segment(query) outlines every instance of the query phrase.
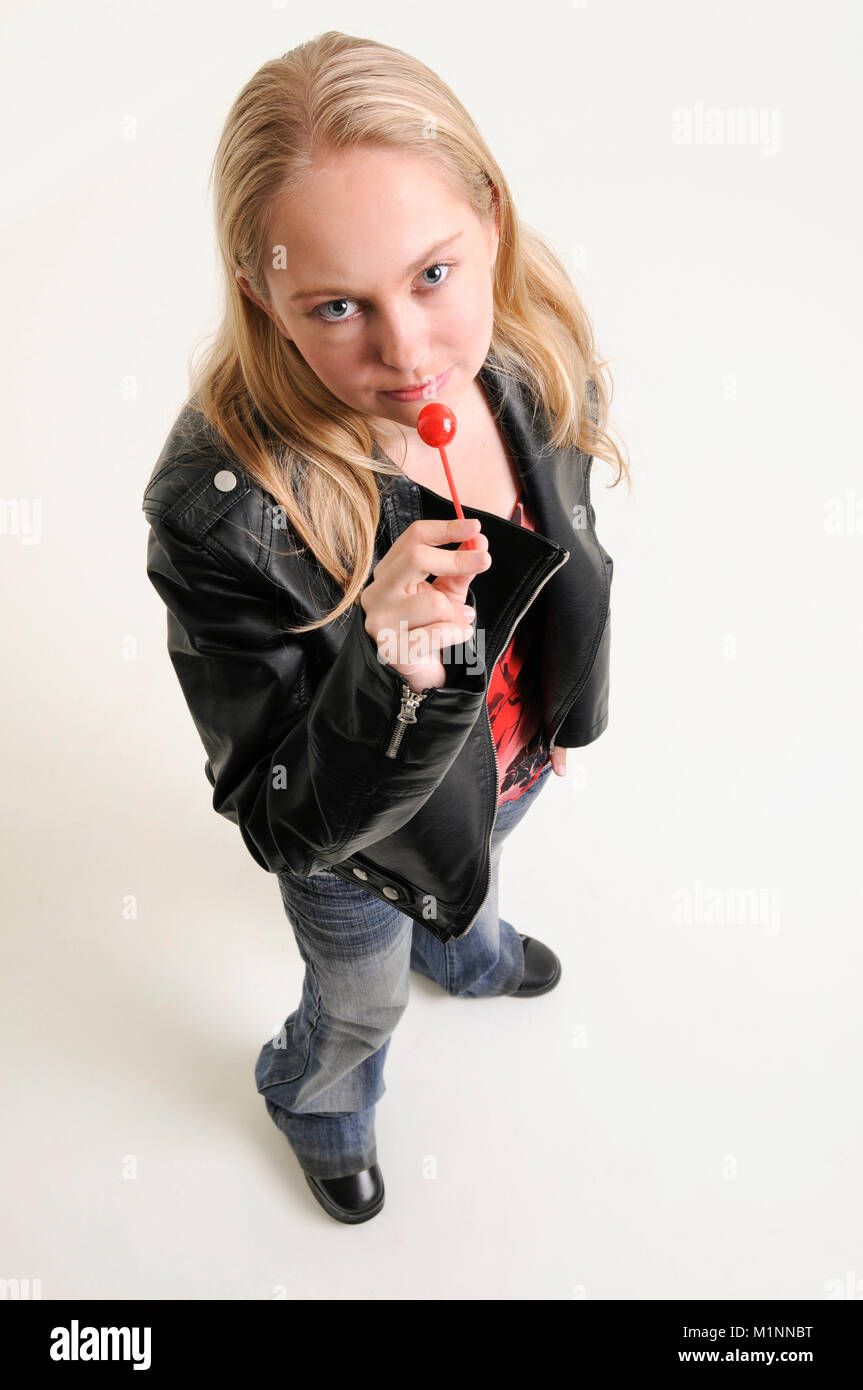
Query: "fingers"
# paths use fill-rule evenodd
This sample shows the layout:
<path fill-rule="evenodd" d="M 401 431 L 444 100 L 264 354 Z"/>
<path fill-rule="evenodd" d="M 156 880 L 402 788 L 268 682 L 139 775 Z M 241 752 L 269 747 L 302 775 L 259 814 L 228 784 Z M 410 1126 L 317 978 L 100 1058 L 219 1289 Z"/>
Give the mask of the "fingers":
<path fill-rule="evenodd" d="M 458 625 L 454 624 L 439 624 L 421 627 L 417 631 L 408 633 L 406 645 L 408 658 L 417 656 L 425 657 L 438 655 L 444 649 L 467 642 L 471 633 L 470 625 L 463 623 Z"/>
<path fill-rule="evenodd" d="M 434 624 L 451 624 L 463 630 L 473 623 L 476 613 L 465 611 L 464 596 L 448 594 L 426 583 L 420 583 L 416 595 L 406 596 L 395 604 L 392 613 L 394 625 L 406 624 L 408 630 Z"/>
<path fill-rule="evenodd" d="M 407 535 L 409 531 L 421 542 L 436 545 L 440 545 L 477 536 L 480 530 L 480 522 L 478 518 L 462 518 L 440 519 L 424 518 L 411 524 L 403 535 Z"/>
<path fill-rule="evenodd" d="M 429 661 L 439 657 L 440 653 L 447 648 L 468 643 L 472 634 L 472 628 L 465 623 L 441 623 L 422 626 L 409 630 L 405 624 L 400 629 L 382 628 L 376 638 L 379 649 L 386 652 L 385 660 L 409 679 L 419 670 L 428 668 Z"/>
<path fill-rule="evenodd" d="M 393 572 L 392 581 L 406 592 L 430 575 L 468 578 L 468 585 L 473 576 L 489 568 L 491 564 L 487 537 L 479 533 L 479 520 L 456 521 L 452 522 L 422 521 L 415 523 L 399 538 L 403 542 L 397 554 L 395 545 L 389 553 L 392 558 Z M 441 549 L 445 544 L 463 540 L 473 536 L 475 549 L 467 550 L 462 546 L 455 550 Z"/>
<path fill-rule="evenodd" d="M 463 606 L 473 578 L 491 566 L 488 538 L 479 532 L 479 519 L 456 519 L 449 521 L 424 519 L 413 523 L 402 533 L 374 569 L 372 583 L 364 589 L 360 602 L 366 615 L 365 629 L 377 641 L 384 632 L 406 632 L 432 624 L 445 625 L 456 632 L 440 632 L 432 639 L 438 644 L 435 649 L 465 640 L 467 635 Z M 442 549 L 445 544 L 457 544 L 473 538 L 475 549 Z M 437 576 L 432 583 L 425 582 L 430 575 Z"/>

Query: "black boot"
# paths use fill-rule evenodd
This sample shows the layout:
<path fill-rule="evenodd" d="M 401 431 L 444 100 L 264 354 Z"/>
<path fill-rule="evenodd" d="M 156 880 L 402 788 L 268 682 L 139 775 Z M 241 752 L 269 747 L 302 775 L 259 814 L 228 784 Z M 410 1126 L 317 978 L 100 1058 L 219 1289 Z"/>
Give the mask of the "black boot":
<path fill-rule="evenodd" d="M 346 1223 L 355 1224 L 368 1220 L 380 1211 L 384 1203 L 384 1185 L 380 1167 L 376 1164 L 351 1175 L 328 1178 L 316 1177 L 306 1172 L 306 1181 L 320 1204 L 335 1219 Z"/>
<path fill-rule="evenodd" d="M 517 990 L 513 992 L 511 997 L 532 997 L 546 993 L 555 987 L 561 977 L 561 964 L 559 959 L 549 947 L 532 937 L 519 933 L 524 950 L 525 968 L 523 980 Z"/>

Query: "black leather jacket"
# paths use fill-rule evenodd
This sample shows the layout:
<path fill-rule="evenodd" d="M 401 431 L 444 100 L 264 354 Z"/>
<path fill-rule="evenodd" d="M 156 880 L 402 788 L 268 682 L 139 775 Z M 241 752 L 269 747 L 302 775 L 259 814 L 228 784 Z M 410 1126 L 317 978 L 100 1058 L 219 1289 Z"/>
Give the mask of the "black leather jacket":
<path fill-rule="evenodd" d="M 398 672 L 380 659 L 360 605 L 310 635 L 288 636 L 277 629 L 313 620 L 336 605 L 341 593 L 284 523 L 284 512 L 223 446 L 198 412 L 185 405 L 172 426 L 141 504 L 150 526 L 146 572 L 166 606 L 169 655 L 208 757 L 205 766 L 215 810 L 236 825 L 251 855 L 265 871 L 308 876 L 328 871 L 355 883 L 424 925 L 442 942 L 467 932 L 483 905 L 490 889 L 490 840 L 496 815 L 499 774 L 486 701 L 489 677 L 523 614 L 536 603 L 543 676 L 543 715 L 551 746 L 580 747 L 597 739 L 608 723 L 611 558 L 597 539 L 589 488 L 592 459 L 578 450 L 548 448 L 544 412 L 533 422 L 533 401 L 525 388 L 504 377 L 491 353 L 478 376 L 524 486 L 538 527 L 535 533 L 493 514 L 465 506 L 465 516 L 480 517 L 494 563 L 475 577 L 466 600 L 476 608 L 476 638 L 444 654 L 446 684 L 415 696 Z M 414 519 L 453 517 L 452 501 L 402 476 L 379 476 L 382 510 L 372 569 Z"/>

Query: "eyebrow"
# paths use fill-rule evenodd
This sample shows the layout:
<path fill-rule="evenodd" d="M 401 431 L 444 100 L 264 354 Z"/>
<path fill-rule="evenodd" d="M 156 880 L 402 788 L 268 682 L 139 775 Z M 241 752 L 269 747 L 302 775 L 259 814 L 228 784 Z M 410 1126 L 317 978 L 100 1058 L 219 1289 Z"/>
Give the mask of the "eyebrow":
<path fill-rule="evenodd" d="M 425 253 L 407 268 L 404 273 L 406 277 L 411 275 L 416 271 L 429 265 L 433 257 L 444 250 L 465 234 L 461 231 L 431 246 Z M 292 295 L 289 302 L 315 297 L 343 298 L 362 298 L 363 296 L 347 290 L 342 286 L 335 288 L 328 288 L 313 290 L 301 290 Z"/>

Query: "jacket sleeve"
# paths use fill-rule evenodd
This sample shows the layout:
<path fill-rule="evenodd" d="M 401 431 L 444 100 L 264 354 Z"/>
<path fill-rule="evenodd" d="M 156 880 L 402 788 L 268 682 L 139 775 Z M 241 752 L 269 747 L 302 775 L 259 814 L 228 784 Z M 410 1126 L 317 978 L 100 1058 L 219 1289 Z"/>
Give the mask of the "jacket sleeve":
<path fill-rule="evenodd" d="M 610 648 L 611 634 L 609 609 L 587 680 L 567 715 L 556 736 L 555 747 L 577 747 L 586 745 L 596 740 L 607 728 L 609 715 Z M 611 561 L 609 556 L 607 562 L 610 571 Z"/>
<path fill-rule="evenodd" d="M 150 512 L 146 573 L 167 607 L 168 653 L 207 755 L 205 772 L 213 788 L 213 809 L 238 826 L 244 842 L 257 863 L 270 872 L 318 873 L 395 832 L 415 815 L 442 780 L 465 743 L 485 701 L 486 673 L 480 655 L 448 668 L 446 685 L 428 692 L 417 707 L 415 724 L 398 722 L 404 683 L 399 673 L 380 660 L 377 645 L 365 629 L 365 612 L 358 603 L 346 616 L 342 646 L 315 688 L 310 690 L 309 636 L 283 633 L 285 592 L 250 564 L 247 575 L 226 567 L 204 544 L 177 532 Z M 402 734 L 395 756 L 388 756 L 396 729 Z"/>
<path fill-rule="evenodd" d="M 609 691 L 610 679 L 611 613 L 609 604 L 605 620 L 586 681 L 557 733 L 554 745 L 562 747 L 579 747 L 592 743 L 607 729 L 609 715 Z M 609 596 L 614 567 L 612 558 L 596 537 L 596 512 L 590 500 L 589 485 L 593 461 L 591 456 L 585 463 L 585 487 L 590 525 L 600 553 L 605 563 Z M 597 391 L 592 378 L 588 383 L 587 397 L 589 413 L 595 425 L 599 417 Z"/>
<path fill-rule="evenodd" d="M 613 560 L 595 534 L 596 513 L 587 491 L 587 503 L 590 526 L 600 555 L 605 563 L 609 600 L 604 622 L 587 678 L 555 737 L 555 746 L 566 747 L 586 746 L 596 740 L 607 729 L 609 716 L 611 625 L 610 597 L 614 566 Z M 586 465 L 587 487 L 592 463 L 592 457 Z"/>

